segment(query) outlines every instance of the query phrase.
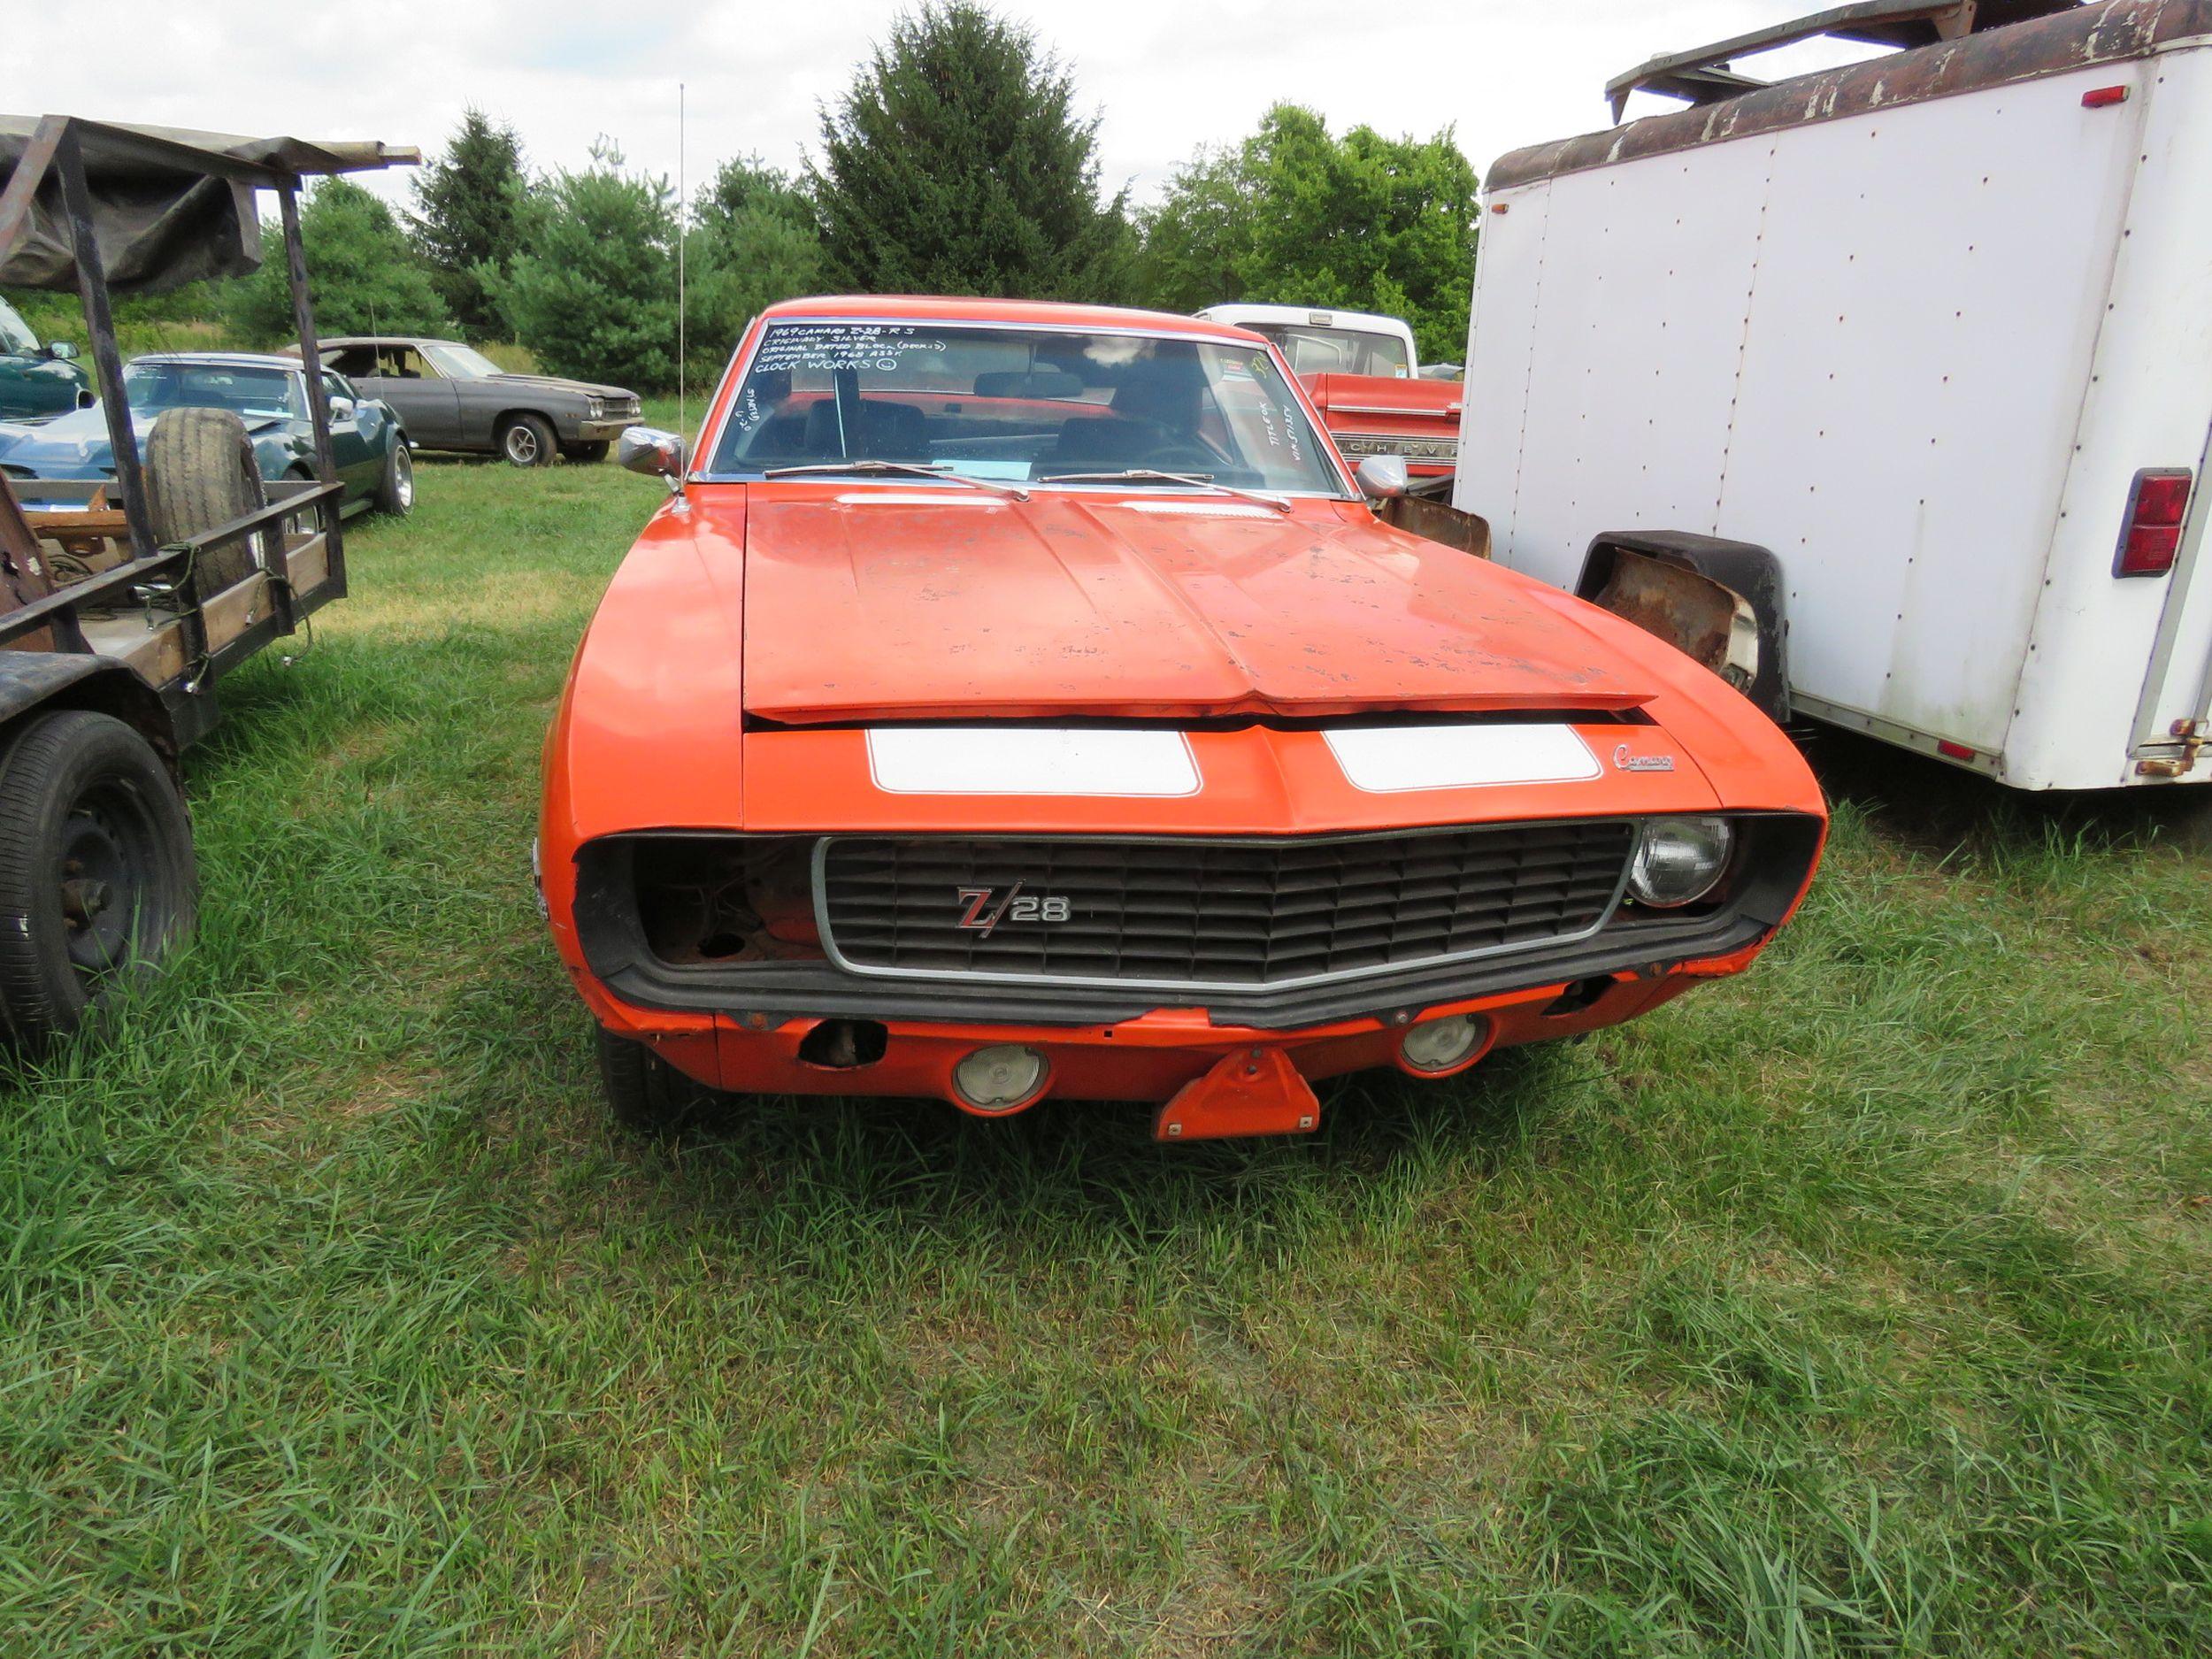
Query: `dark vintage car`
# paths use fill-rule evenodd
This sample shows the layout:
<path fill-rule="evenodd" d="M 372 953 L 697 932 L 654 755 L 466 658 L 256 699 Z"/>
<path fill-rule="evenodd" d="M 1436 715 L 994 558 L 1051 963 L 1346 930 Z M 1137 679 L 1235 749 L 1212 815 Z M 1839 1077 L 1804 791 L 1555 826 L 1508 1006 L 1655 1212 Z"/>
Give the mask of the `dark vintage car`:
<path fill-rule="evenodd" d="M 425 449 L 498 453 L 516 466 L 549 465 L 557 456 L 579 463 L 603 460 L 611 440 L 640 416 L 639 396 L 628 389 L 551 377 L 506 373 L 472 347 L 458 342 L 415 337 L 340 337 L 320 342 L 323 363 L 396 409 L 415 446 Z"/>
<path fill-rule="evenodd" d="M 89 376 L 76 360 L 76 348 L 65 341 L 42 345 L 22 319 L 4 300 L 0 300 L 0 419 L 35 419 L 64 412 L 91 401 Z"/>
<path fill-rule="evenodd" d="M 311 479 L 316 472 L 313 435 L 303 376 L 296 357 L 242 353 L 152 353 L 131 360 L 123 380 L 134 426 L 142 444 L 165 411 L 191 408 L 226 409 L 242 421 L 260 476 L 267 480 Z M 333 454 L 346 512 L 371 507 L 398 515 L 411 511 L 415 489 L 406 429 L 392 409 L 326 371 L 323 386 L 329 403 Z M 44 421 L 0 423 L 0 470 L 25 501 L 40 501 L 37 480 L 102 480 L 114 478 L 113 451 L 104 410 L 96 403 Z"/>

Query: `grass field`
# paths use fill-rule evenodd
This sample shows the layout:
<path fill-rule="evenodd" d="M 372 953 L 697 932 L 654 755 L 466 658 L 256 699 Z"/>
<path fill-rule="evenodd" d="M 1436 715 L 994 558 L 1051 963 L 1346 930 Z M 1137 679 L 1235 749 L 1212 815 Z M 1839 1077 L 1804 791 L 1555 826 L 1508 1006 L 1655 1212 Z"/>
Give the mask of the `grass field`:
<path fill-rule="evenodd" d="M 602 1118 L 584 1020 L 541 935 L 526 876 L 541 735 L 579 631 L 657 488 L 616 470 L 425 463 L 415 518 L 350 533 L 354 589 L 292 666 L 265 657 L 223 686 L 228 722 L 188 767 L 206 891 L 201 941 L 101 1048 L 66 1052 L 0 1092 L 0 1655 L 2198 1655 L 2212 1649 L 2212 882 L 2136 823 L 2043 815 L 1894 754 L 1819 739 L 1839 828 L 1808 910 L 1755 972 L 1588 1043 L 1511 1053 L 1432 1087 L 1379 1075 L 1338 1087 L 1312 1140 L 1156 1148 L 1144 1110 L 1048 1106 L 1001 1125 L 889 1102 L 750 1102 L 716 1133 L 667 1149 L 616 1135 Z"/>

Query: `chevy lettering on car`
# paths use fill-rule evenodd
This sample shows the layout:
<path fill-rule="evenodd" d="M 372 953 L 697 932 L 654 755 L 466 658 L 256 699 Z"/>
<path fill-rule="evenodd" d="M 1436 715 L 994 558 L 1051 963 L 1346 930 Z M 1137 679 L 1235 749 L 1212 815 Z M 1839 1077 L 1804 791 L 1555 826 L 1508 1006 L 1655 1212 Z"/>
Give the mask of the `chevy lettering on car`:
<path fill-rule="evenodd" d="M 1464 1071 L 1494 1048 L 1609 1026 L 1751 963 L 1806 891 L 1825 832 L 1820 791 L 1788 739 L 1736 691 L 1626 620 L 1378 519 L 1369 499 L 1405 487 L 1394 457 L 1348 470 L 1279 350 L 1254 333 L 1202 319 L 1095 308 L 984 300 L 825 298 L 774 305 L 750 327 L 711 406 L 695 458 L 670 434 L 626 434 L 626 462 L 668 476 L 672 490 L 618 572 L 579 649 L 547 742 L 540 874 L 557 948 L 595 1020 L 611 1103 L 633 1122 L 680 1118 L 703 1091 L 938 1097 L 975 1115 L 1011 1114 L 1046 1098 L 1155 1102 L 1161 1139 L 1312 1130 L 1317 1080 L 1376 1065 L 1432 1079 Z"/>

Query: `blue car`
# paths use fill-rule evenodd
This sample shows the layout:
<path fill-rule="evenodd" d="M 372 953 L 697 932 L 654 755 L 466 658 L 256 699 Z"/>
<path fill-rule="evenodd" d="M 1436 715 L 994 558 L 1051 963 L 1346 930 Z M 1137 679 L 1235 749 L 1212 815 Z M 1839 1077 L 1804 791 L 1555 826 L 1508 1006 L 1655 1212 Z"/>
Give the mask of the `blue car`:
<path fill-rule="evenodd" d="M 296 358 L 247 353 L 157 353 L 134 358 L 124 370 L 125 390 L 142 449 L 156 419 L 171 408 L 211 407 L 230 411 L 244 424 L 262 478 L 271 480 L 316 477 L 313 434 L 303 369 Z M 361 398 L 342 376 L 324 370 L 335 467 L 342 488 L 342 511 L 375 510 L 402 515 L 412 509 L 414 488 L 409 442 L 397 416 L 381 401 Z M 115 477 L 113 456 L 104 409 L 96 404 L 36 422 L 0 421 L 0 469 L 27 506 L 38 502 L 37 480 L 99 480 Z"/>

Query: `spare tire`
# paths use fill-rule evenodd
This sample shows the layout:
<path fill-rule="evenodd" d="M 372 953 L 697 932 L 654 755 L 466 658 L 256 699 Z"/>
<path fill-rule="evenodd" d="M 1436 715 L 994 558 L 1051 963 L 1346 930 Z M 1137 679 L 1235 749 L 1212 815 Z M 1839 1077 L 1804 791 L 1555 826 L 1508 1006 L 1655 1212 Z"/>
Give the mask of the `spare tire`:
<path fill-rule="evenodd" d="M 268 499 L 250 438 L 241 418 L 227 409 L 190 407 L 168 410 L 157 418 L 144 444 L 143 463 L 151 527 L 157 542 L 164 546 L 192 537 L 265 507 Z M 256 564 L 250 543 L 242 539 L 206 551 L 196 563 L 192 575 L 196 596 L 203 601 L 249 576 Z"/>

